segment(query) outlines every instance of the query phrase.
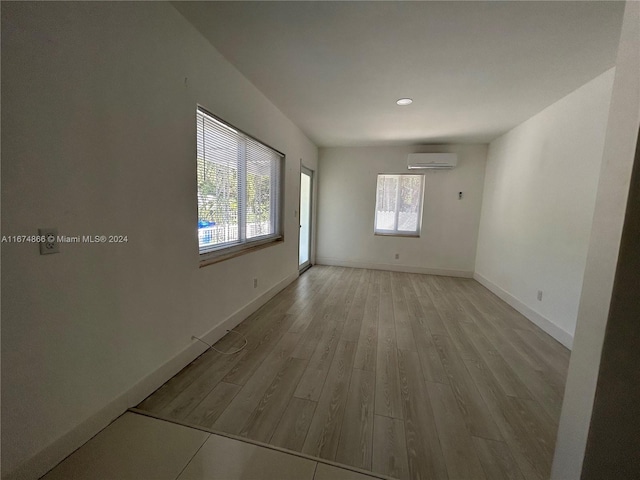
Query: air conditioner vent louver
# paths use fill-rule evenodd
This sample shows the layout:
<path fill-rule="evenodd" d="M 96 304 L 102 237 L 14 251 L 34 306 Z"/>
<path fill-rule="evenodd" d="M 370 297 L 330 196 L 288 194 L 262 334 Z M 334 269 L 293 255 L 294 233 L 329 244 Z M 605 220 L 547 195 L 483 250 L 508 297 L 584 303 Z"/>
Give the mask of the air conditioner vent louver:
<path fill-rule="evenodd" d="M 454 153 L 416 153 L 408 155 L 408 169 L 412 170 L 415 169 L 453 169 L 457 164 L 457 155 Z"/>

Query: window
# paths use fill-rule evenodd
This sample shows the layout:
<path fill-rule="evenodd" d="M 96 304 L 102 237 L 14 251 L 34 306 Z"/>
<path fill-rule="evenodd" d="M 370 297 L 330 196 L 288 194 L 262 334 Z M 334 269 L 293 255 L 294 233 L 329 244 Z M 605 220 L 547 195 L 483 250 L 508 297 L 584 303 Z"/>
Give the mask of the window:
<path fill-rule="evenodd" d="M 377 178 L 377 189 L 374 233 L 383 235 L 419 236 L 422 212 L 424 175 L 414 174 L 396 175 L 384 174 L 379 174 Z"/>
<path fill-rule="evenodd" d="M 214 258 L 278 239 L 282 236 L 280 221 L 281 203 L 280 180 L 282 169 L 283 155 L 231 126 L 217 119 L 199 107 L 197 113 L 197 177 L 198 199 L 198 237 L 200 254 L 214 253 Z"/>

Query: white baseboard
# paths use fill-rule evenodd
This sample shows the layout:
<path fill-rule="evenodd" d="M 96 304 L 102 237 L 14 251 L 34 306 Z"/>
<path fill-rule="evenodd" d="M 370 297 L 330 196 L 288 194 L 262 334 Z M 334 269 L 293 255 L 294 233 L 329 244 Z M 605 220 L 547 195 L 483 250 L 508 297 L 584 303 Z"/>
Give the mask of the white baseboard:
<path fill-rule="evenodd" d="M 573 342 L 573 336 L 569 333 L 551 321 L 523 303 L 515 297 L 477 272 L 473 274 L 473 278 L 485 287 L 519 312 L 529 320 L 566 347 L 571 350 Z"/>
<path fill-rule="evenodd" d="M 201 343 L 194 341 L 177 354 L 94 414 L 67 432 L 12 471 L 7 473 L 3 472 L 2 480 L 36 480 L 46 473 L 116 419 L 128 409 L 138 404 L 206 350 Z M 232 329 L 299 277 L 297 272 L 295 272 L 212 328 L 200 337 L 212 344 L 219 340 L 227 331 Z"/>
<path fill-rule="evenodd" d="M 327 257 L 317 257 L 316 263 L 322 265 L 338 266 L 367 269 L 381 270 L 434 275 L 467 278 L 473 278 L 473 271 L 468 271 L 432 268 L 421 267 L 405 265 L 361 262 L 355 261 L 348 261 Z"/>

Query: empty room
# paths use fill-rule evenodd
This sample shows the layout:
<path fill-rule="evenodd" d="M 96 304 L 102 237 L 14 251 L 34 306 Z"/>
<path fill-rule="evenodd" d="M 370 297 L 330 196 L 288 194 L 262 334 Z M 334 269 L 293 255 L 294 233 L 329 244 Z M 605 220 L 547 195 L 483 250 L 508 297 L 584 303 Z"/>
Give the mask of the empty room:
<path fill-rule="evenodd" d="M 639 377 L 640 172 L 637 148 L 640 123 L 640 3 L 632 1 L 424 1 L 2 2 L 1 60 L 1 263 L 1 479 L 208 479 L 323 480 L 410 479 L 638 479 Z"/>

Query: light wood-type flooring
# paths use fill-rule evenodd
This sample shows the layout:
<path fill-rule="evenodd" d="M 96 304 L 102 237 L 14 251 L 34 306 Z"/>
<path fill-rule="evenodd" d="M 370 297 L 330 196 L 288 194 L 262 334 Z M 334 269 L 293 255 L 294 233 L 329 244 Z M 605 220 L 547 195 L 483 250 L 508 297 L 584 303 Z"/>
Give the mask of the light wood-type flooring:
<path fill-rule="evenodd" d="M 545 479 L 549 477 L 570 352 L 473 279 L 334 267 L 315 266 L 234 329 L 248 338 L 248 346 L 236 355 L 224 355 L 209 349 L 137 407 L 167 418 L 205 427 L 401 479 Z M 219 350 L 232 351 L 243 344 L 240 335 L 229 334 L 215 345 Z"/>

